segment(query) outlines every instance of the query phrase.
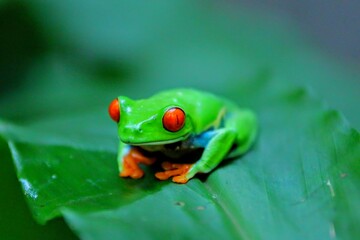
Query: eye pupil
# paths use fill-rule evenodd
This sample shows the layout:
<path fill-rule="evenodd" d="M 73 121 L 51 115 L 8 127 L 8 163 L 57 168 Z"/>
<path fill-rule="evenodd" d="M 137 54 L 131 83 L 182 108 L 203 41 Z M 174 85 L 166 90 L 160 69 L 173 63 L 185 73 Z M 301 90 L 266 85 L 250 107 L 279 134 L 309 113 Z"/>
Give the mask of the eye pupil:
<path fill-rule="evenodd" d="M 173 107 L 166 111 L 163 117 L 163 125 L 165 129 L 171 132 L 175 132 L 180 130 L 184 126 L 185 120 L 185 114 L 183 110 L 177 107 Z"/>
<path fill-rule="evenodd" d="M 115 122 L 119 122 L 120 118 L 120 107 L 118 99 L 114 99 L 110 104 L 108 110 L 110 116 Z"/>

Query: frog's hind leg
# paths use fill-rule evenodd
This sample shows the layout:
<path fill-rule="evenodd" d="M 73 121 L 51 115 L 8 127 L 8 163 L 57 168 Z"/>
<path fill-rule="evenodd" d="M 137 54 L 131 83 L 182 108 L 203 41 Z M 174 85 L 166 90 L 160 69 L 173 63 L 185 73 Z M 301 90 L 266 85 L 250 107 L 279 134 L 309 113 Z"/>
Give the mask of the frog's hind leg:
<path fill-rule="evenodd" d="M 221 128 L 207 133 L 203 136 L 200 137 L 199 146 L 204 147 L 205 149 L 200 159 L 195 163 L 189 166 L 185 166 L 185 164 L 181 164 L 183 166 L 165 171 L 165 173 L 161 173 L 160 178 L 163 174 L 173 176 L 172 180 L 177 183 L 186 183 L 190 179 L 197 173 L 207 173 L 213 170 L 224 158 L 231 148 L 236 137 L 236 132 L 231 129 Z"/>
<path fill-rule="evenodd" d="M 247 152 L 252 146 L 256 138 L 257 133 L 258 129 L 258 125 L 256 117 L 253 112 L 246 110 L 237 111 L 232 114 L 225 123 L 225 128 L 233 129 L 236 133 L 236 138 L 234 142 L 235 148 L 231 150 L 227 157 L 235 157 L 243 154 Z"/>
<path fill-rule="evenodd" d="M 236 156 L 245 153 L 251 146 L 255 139 L 257 126 L 256 119 L 253 113 L 249 111 L 235 111 L 226 117 L 224 124 L 220 128 L 208 131 L 195 138 L 193 143 L 195 147 L 203 147 L 204 151 L 200 159 L 195 163 L 191 165 L 187 164 L 179 164 L 169 165 L 167 162 L 163 167 L 166 172 L 157 173 L 156 177 L 161 180 L 164 180 L 171 177 L 174 182 L 181 183 L 185 183 L 198 173 L 207 173 L 211 171 L 227 156 L 232 156 Z M 236 148 L 232 150 L 232 146 L 236 146 Z"/>

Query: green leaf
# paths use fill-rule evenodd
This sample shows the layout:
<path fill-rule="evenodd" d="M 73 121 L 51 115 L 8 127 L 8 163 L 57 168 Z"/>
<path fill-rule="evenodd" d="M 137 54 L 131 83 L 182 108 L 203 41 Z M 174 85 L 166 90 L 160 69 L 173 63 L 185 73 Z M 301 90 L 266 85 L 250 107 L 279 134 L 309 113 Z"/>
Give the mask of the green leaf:
<path fill-rule="evenodd" d="M 77 145 L 72 142 L 67 142 L 71 137 L 56 143 L 51 143 L 51 134 L 42 138 L 50 139 L 49 143 L 36 141 L 30 142 L 13 138 L 9 143 L 16 165 L 19 178 L 34 215 L 40 223 L 62 214 L 73 229 L 82 237 L 106 238 L 110 236 L 129 238 L 160 238 L 176 233 L 177 238 L 197 238 L 201 236 L 211 238 L 293 238 L 330 239 L 335 236 L 351 238 L 360 234 L 356 224 L 360 219 L 360 209 L 356 204 L 360 199 L 360 192 L 357 187 L 360 180 L 359 162 L 360 158 L 359 133 L 350 128 L 342 117 L 336 111 L 328 111 L 317 101 L 313 100 L 304 89 L 276 90 L 271 80 L 264 76 L 251 82 L 253 86 L 244 87 L 235 92 L 240 96 L 238 100 L 254 108 L 259 115 L 261 130 L 257 144 L 250 153 L 241 158 L 228 161 L 203 180 L 195 179 L 184 185 L 179 185 L 168 182 L 159 182 L 153 178 L 153 169 L 148 169 L 146 177 L 142 180 L 118 179 L 116 163 L 116 131 L 110 121 L 102 122 L 105 114 L 102 110 L 80 115 L 57 118 L 57 126 L 65 125 L 72 119 L 75 124 L 73 131 L 81 135 L 87 128 L 87 136 L 92 139 L 103 138 L 102 133 L 111 128 L 115 131 L 104 137 L 114 142 L 113 148 L 99 147 L 97 141 L 89 142 L 85 145 Z M 100 122 L 103 130 L 92 132 L 93 122 Z M 22 135 L 23 130 L 14 128 L 8 135 Z M 83 122 L 83 129 L 76 130 L 76 122 Z M 44 124 L 43 131 L 51 124 Z"/>
<path fill-rule="evenodd" d="M 8 148 L 4 143 L 3 139 L 0 139 L 0 154 L 1 158 L 0 179 L 2 183 L 0 203 L 0 227 L 1 237 L 5 239 L 30 239 L 28 238 L 37 239 L 43 238 L 60 239 L 76 239 L 76 236 L 71 232 L 62 219 L 56 219 L 51 221 L 45 226 L 41 226 L 34 222 L 31 214 L 26 203 L 14 170 L 10 153 Z"/>
<path fill-rule="evenodd" d="M 334 107 L 344 113 L 354 127 L 360 130 L 360 112 L 353 104 L 360 101 L 358 90 L 360 86 L 358 66 L 350 66 L 346 63 L 334 60 L 309 44 L 309 39 L 287 20 L 272 14 L 237 6 L 232 9 L 215 3 L 205 3 L 191 0 L 159 1 L 154 2 L 125 0 L 119 2 L 115 0 L 101 1 L 42 1 L 34 0 L 31 5 L 40 20 L 40 25 L 46 30 L 45 34 L 58 45 L 63 46 L 63 51 L 72 53 L 66 55 L 72 62 L 86 67 L 93 75 L 97 75 L 104 63 L 115 72 L 121 70 L 130 73 L 130 80 L 147 79 L 147 84 L 140 86 L 144 89 L 160 89 L 161 85 L 155 83 L 161 79 L 168 79 L 166 85 L 173 87 L 187 85 L 219 91 L 219 85 L 230 87 L 241 79 L 251 78 L 265 69 L 275 74 L 280 82 L 289 82 L 309 86 Z"/>

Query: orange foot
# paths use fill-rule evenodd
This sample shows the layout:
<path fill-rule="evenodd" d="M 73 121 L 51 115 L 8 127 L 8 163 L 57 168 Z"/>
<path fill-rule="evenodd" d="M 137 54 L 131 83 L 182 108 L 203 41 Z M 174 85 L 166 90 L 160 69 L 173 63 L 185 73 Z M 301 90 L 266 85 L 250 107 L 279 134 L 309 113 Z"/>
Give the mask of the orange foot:
<path fill-rule="evenodd" d="M 120 174 L 121 177 L 130 177 L 134 179 L 138 179 L 144 176 L 144 171 L 137 164 L 142 163 L 146 165 L 150 165 L 154 163 L 155 159 L 154 158 L 150 158 L 143 156 L 143 155 L 139 150 L 135 148 L 131 148 L 129 152 L 123 159 L 123 169 Z"/>
<path fill-rule="evenodd" d="M 173 182 L 180 183 L 185 183 L 189 180 L 186 176 L 186 175 L 191 167 L 193 165 L 191 164 L 178 164 L 167 162 L 163 162 L 162 164 L 162 168 L 166 171 L 162 172 L 159 172 L 155 174 L 155 177 L 160 180 L 166 180 L 171 177 L 173 177 L 172 180 Z"/>

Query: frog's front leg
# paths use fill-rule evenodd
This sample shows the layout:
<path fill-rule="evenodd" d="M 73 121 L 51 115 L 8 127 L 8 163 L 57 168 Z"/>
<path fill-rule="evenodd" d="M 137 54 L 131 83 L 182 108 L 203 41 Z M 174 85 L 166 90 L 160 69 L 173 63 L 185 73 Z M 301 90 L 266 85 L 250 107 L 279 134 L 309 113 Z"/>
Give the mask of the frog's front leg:
<path fill-rule="evenodd" d="M 137 179 L 143 177 L 144 173 L 144 171 L 139 167 L 139 163 L 142 163 L 148 165 L 153 164 L 155 160 L 154 158 L 149 158 L 145 156 L 136 148 L 129 145 L 125 144 L 120 141 L 119 148 L 118 157 L 117 157 L 119 169 L 120 176 L 123 177 L 130 177 L 134 179 Z"/>
<path fill-rule="evenodd" d="M 200 159 L 196 163 L 192 164 L 175 164 L 165 163 L 163 164 L 164 172 L 157 173 L 156 176 L 158 179 L 163 180 L 173 176 L 173 181 L 177 183 L 186 183 L 190 179 L 197 173 L 207 173 L 214 169 L 224 158 L 227 154 L 231 148 L 236 138 L 236 132 L 231 129 L 222 128 L 217 130 L 211 131 L 199 136 L 199 137 L 193 141 L 196 146 L 205 147 L 205 149 Z"/>

